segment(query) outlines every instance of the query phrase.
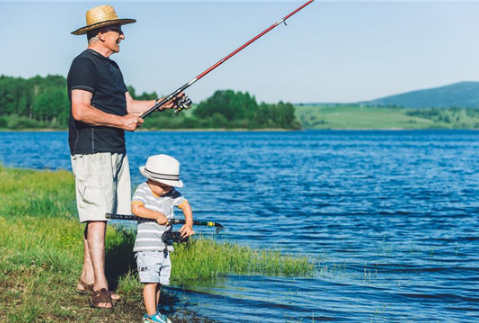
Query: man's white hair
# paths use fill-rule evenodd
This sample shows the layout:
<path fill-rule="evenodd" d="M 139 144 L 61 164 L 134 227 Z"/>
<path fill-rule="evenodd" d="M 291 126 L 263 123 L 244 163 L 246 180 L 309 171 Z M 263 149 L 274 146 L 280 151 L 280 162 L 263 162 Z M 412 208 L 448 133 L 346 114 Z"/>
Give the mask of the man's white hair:
<path fill-rule="evenodd" d="M 99 39 L 99 38 L 98 34 L 88 39 L 88 44 L 90 45 L 97 42 Z"/>

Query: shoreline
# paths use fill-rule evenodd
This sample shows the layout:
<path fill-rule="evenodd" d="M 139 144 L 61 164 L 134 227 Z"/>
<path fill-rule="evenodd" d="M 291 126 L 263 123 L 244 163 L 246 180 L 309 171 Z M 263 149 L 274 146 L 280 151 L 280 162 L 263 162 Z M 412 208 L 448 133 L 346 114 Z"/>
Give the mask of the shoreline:
<path fill-rule="evenodd" d="M 213 128 L 215 129 L 140 129 L 133 132 L 291 132 L 308 130 L 310 129 L 279 129 L 275 128 L 255 129 L 219 129 Z M 9 129 L 0 129 L 0 132 L 68 132 L 68 129 L 15 129 L 17 130 Z M 316 130 L 315 128 L 310 130 Z M 129 132 L 128 130 L 124 132 Z"/>
<path fill-rule="evenodd" d="M 33 322 L 33 318 L 43 318 L 43 322 L 104 322 L 105 313 L 88 307 L 88 297 L 77 293 L 75 287 L 82 269 L 84 225 L 78 222 L 75 207 L 71 205 L 75 198 L 75 181 L 71 171 L 55 171 L 3 166 L 0 162 L 0 174 L 3 184 L 0 188 L 0 194 L 7 203 L 0 204 L 0 232 L 3 239 L 3 260 L 0 264 L 0 270 L 3 274 L 0 284 L 0 298 L 3 302 L 0 322 Z M 315 274 L 319 264 L 315 259 L 302 255 L 290 255 L 271 248 L 250 248 L 228 240 L 217 240 L 200 234 L 186 244 L 176 244 L 173 256 L 175 268 L 171 276 L 171 286 L 178 288 L 203 284 L 214 287 L 220 278 L 229 274 L 247 276 L 259 272 L 265 275 L 289 275 L 293 277 L 308 277 Z M 110 224 L 106 230 L 105 261 L 107 265 L 106 276 L 111 290 L 121 295 L 122 299 L 114 304 L 115 311 L 108 313 L 108 322 L 122 322 L 129 323 L 138 321 L 144 315 L 141 298 L 142 286 L 135 271 L 136 267 L 133 250 L 134 236 L 131 232 L 116 229 Z M 172 321 L 180 323 L 208 323 L 213 321 L 199 317 L 199 307 L 187 306 L 187 299 L 176 295 L 175 289 L 165 289 L 166 296 L 161 308 L 169 309 Z"/>
<path fill-rule="evenodd" d="M 479 128 L 425 128 L 421 129 L 415 128 L 346 128 L 318 128 L 290 129 L 267 128 L 261 129 L 237 129 L 215 128 L 208 128 L 204 129 L 139 129 L 133 132 L 137 133 L 142 132 L 297 132 L 320 131 L 392 131 L 390 132 L 397 131 L 397 132 L 404 131 L 479 131 Z M 63 132 L 67 133 L 69 129 L 54 129 L 45 128 L 41 129 L 0 129 L 0 133 L 17 132 Z M 127 133 L 130 131 L 124 131 Z"/>

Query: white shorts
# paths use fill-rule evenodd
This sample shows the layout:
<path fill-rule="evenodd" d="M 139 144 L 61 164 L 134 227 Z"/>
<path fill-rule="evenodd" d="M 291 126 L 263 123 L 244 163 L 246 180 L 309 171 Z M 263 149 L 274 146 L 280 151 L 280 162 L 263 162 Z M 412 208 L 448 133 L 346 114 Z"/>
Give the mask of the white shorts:
<path fill-rule="evenodd" d="M 136 253 L 137 267 L 141 284 L 142 283 L 159 283 L 162 285 L 170 285 L 171 266 L 171 262 L 170 257 L 168 252 L 160 251 L 142 251 Z"/>
<path fill-rule="evenodd" d="M 97 153 L 88 155 L 75 155 L 71 156 L 72 166 L 76 181 L 76 195 L 77 205 L 80 222 L 97 221 L 107 221 L 104 214 L 109 213 L 131 214 L 131 188 L 129 164 L 126 154 Z"/>

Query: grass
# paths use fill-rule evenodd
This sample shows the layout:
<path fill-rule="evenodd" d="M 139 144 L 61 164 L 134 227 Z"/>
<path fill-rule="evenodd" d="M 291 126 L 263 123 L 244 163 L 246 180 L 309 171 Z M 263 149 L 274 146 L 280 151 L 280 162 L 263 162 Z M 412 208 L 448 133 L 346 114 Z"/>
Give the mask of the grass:
<path fill-rule="evenodd" d="M 250 274 L 254 273 L 265 274 L 290 275 L 309 275 L 315 271 L 315 265 L 306 257 L 295 257 L 285 255 L 278 251 L 268 249 L 262 250 L 255 250 L 251 248 L 237 245 L 230 242 L 215 242 L 209 239 L 196 239 L 191 242 L 193 243 L 177 245 L 176 250 L 172 255 L 172 261 L 175 265 L 175 270 L 183 273 L 180 277 L 176 276 L 172 278 L 180 283 L 187 283 L 199 279 L 201 280 L 210 279 L 233 272 L 243 274 Z"/>
<path fill-rule="evenodd" d="M 438 108 L 410 109 L 394 107 L 372 107 L 357 105 L 318 105 L 314 106 L 295 106 L 296 116 L 304 129 L 410 129 L 414 130 L 425 129 L 475 129 L 479 128 L 479 115 L 478 110 L 457 108 Z"/>
<path fill-rule="evenodd" d="M 66 171 L 37 171 L 7 168 L 0 165 L 0 252 L 2 259 L 0 266 L 0 322 L 137 322 L 144 312 L 140 295 L 142 288 L 135 271 L 136 266 L 132 252 L 134 233 L 109 226 L 106 239 L 107 275 L 111 287 L 124 297 L 116 304 L 114 313 L 107 315 L 103 312 L 90 309 L 87 305 L 87 298 L 76 293 L 75 288 L 82 264 L 83 247 L 82 243 L 83 227 L 77 220 L 75 206 L 74 180 L 72 174 Z M 218 277 L 229 274 L 310 275 L 315 271 L 316 265 L 306 257 L 293 257 L 274 250 L 256 250 L 229 242 L 220 242 L 200 237 L 187 244 L 176 245 L 172 258 L 173 264 L 172 283 L 177 285 L 188 284 L 213 284 Z M 179 300 L 166 291 L 163 295 L 175 311 L 174 322 L 205 322 L 193 314 L 181 312 Z"/>

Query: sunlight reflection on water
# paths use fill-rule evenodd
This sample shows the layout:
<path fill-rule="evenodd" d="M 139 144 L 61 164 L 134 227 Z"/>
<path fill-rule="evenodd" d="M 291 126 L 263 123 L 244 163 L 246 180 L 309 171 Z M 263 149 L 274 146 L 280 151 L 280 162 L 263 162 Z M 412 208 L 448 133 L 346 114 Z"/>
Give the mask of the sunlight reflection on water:
<path fill-rule="evenodd" d="M 169 291 L 177 293 L 200 315 L 219 322 L 310 322 L 322 320 L 357 322 L 474 322 L 479 320 L 477 308 L 479 279 L 478 233 L 479 193 L 479 133 L 470 131 L 312 131 L 308 132 L 141 132 L 127 135 L 127 139 L 133 185 L 138 185 L 143 179 L 138 171 L 149 155 L 161 153 L 171 154 L 181 161 L 182 178 L 186 185 L 181 191 L 190 200 L 196 219 L 222 222 L 229 230 L 218 238 L 256 247 L 278 248 L 284 252 L 314 257 L 322 260 L 314 277 L 278 277 L 230 275 L 219 281 L 214 287 L 189 286 L 173 286 Z M 0 158 L 4 165 L 41 169 L 70 169 L 66 133 L 6 133 L 0 133 Z"/>

